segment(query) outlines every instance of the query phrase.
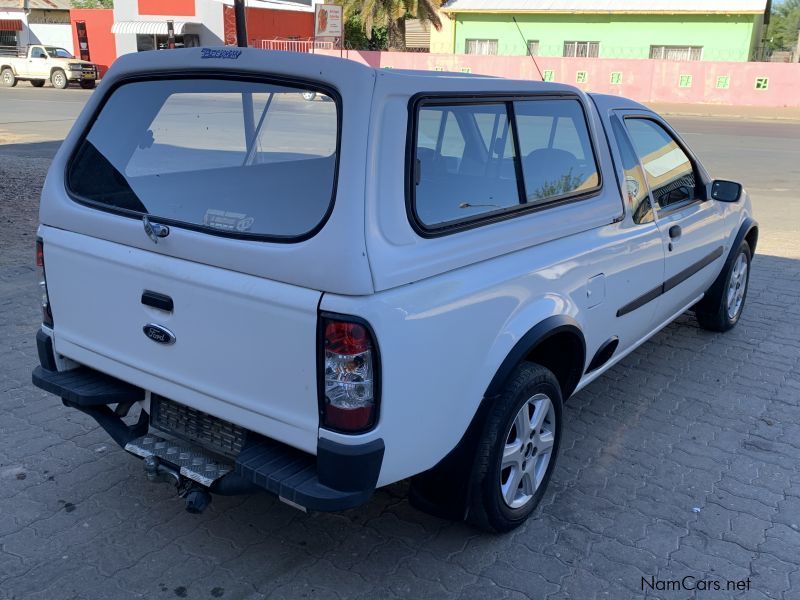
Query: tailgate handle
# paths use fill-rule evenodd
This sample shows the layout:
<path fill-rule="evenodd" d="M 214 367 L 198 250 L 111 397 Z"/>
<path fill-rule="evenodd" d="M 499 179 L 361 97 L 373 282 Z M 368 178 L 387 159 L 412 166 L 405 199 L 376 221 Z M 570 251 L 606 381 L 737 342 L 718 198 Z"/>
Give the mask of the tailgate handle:
<path fill-rule="evenodd" d="M 145 305 L 169 312 L 173 312 L 174 304 L 172 298 L 166 295 L 148 290 L 145 290 L 142 294 L 141 299 L 141 303 Z"/>

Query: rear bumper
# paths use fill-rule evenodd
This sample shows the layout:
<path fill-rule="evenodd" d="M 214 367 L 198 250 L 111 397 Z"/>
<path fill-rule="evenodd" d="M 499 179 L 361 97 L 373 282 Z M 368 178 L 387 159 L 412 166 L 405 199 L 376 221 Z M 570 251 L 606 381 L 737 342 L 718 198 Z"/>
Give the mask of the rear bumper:
<path fill-rule="evenodd" d="M 319 439 L 316 456 L 256 434 L 246 444 L 229 466 L 228 473 L 209 486 L 212 492 L 235 488 L 249 489 L 231 482 L 250 484 L 249 488 L 260 488 L 277 495 L 283 500 L 304 509 L 320 511 L 340 511 L 358 506 L 369 500 L 375 489 L 383 460 L 384 444 L 381 438 L 362 445 L 344 445 L 324 439 Z M 56 372 L 51 337 L 40 331 L 37 335 L 37 347 L 41 365 L 33 369 L 32 380 L 34 385 L 61 398 L 64 405 L 81 411 L 94 418 L 121 447 L 130 450 L 146 441 L 150 427 L 150 416 L 143 409 L 136 425 L 127 425 L 112 407 L 133 403 L 145 399 L 145 390 L 87 367 L 66 371 Z M 170 465 L 179 472 L 182 465 L 175 463 Z"/>

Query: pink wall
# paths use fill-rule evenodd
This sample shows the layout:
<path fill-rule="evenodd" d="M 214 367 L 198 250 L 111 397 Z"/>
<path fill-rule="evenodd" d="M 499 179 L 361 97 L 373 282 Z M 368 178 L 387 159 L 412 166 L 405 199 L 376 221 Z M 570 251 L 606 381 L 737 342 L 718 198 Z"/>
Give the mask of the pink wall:
<path fill-rule="evenodd" d="M 699 103 L 777 107 L 800 107 L 800 64 L 740 62 L 675 62 L 644 59 L 603 59 L 540 57 L 536 59 L 540 69 L 554 71 L 554 81 L 572 84 L 588 91 L 620 95 L 642 102 L 663 103 Z M 343 56 L 374 67 L 426 70 L 462 71 L 520 79 L 539 79 L 532 60 L 526 56 L 486 56 L 387 52 L 345 51 Z M 756 78 L 768 78 L 767 89 L 756 89 Z M 690 87 L 680 87 L 681 76 L 691 76 Z M 621 84 L 611 84 L 612 72 L 621 73 Z M 728 87 L 717 88 L 718 77 L 727 77 Z M 586 71 L 586 83 L 577 82 L 578 71 Z M 338 50 L 324 53 L 339 56 Z"/>

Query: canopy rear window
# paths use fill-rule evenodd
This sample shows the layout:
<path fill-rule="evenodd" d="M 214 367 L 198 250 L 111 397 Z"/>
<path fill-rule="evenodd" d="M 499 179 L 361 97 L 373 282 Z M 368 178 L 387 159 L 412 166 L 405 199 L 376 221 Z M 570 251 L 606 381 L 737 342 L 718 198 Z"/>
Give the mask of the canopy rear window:
<path fill-rule="evenodd" d="M 78 147 L 67 171 L 67 187 L 78 201 L 138 218 L 147 213 L 152 220 L 220 234 L 280 241 L 297 241 L 310 237 L 322 226 L 332 206 L 338 157 L 339 104 L 330 92 L 292 84 L 224 79 L 185 78 L 128 82 L 115 89 Z"/>

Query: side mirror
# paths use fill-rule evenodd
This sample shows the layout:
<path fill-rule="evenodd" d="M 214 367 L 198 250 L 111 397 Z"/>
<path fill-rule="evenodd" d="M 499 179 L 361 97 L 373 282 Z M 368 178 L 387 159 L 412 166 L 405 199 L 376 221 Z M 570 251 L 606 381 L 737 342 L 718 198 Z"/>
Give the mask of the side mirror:
<path fill-rule="evenodd" d="M 723 202 L 737 202 L 741 196 L 743 190 L 742 185 L 736 182 L 723 180 L 714 180 L 711 185 L 711 198 Z"/>

